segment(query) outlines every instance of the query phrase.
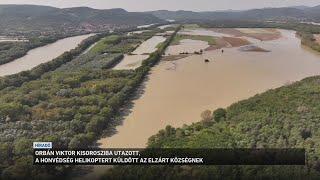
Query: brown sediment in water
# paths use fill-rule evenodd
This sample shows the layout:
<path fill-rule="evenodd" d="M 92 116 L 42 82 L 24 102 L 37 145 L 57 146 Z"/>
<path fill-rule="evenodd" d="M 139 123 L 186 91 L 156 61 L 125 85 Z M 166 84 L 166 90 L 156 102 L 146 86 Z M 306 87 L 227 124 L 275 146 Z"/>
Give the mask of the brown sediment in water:
<path fill-rule="evenodd" d="M 143 42 L 139 45 L 137 47 L 134 51 L 125 55 L 121 62 L 114 67 L 113 69 L 118 70 L 131 69 L 135 69 L 139 67 L 144 60 L 148 58 L 149 55 L 153 52 L 157 50 L 157 45 L 165 41 L 166 39 L 165 37 L 161 36 L 153 36 L 153 37 Z"/>
<path fill-rule="evenodd" d="M 218 29 L 210 28 L 212 29 L 198 28 L 200 29 L 186 30 L 179 32 L 179 34 L 194 36 L 207 36 L 214 37 L 214 43 L 209 43 L 212 44 L 208 47 L 204 49 L 207 51 L 214 50 L 223 48 L 227 48 L 238 47 L 251 44 L 251 42 L 246 37 L 242 37 L 245 35 L 240 30 L 234 29 L 228 28 L 230 29 Z M 254 30 L 248 31 L 251 29 L 247 29 L 247 31 L 252 32 L 263 32 L 271 34 L 270 33 L 270 32 L 265 30 L 263 31 Z"/>
<path fill-rule="evenodd" d="M 262 41 L 266 41 L 279 39 L 281 36 L 281 34 L 276 34 L 278 33 L 272 34 L 264 34 L 257 33 L 248 35 L 250 37 L 254 37 L 252 38 L 258 39 Z"/>
<path fill-rule="evenodd" d="M 240 38 L 230 37 L 223 37 L 223 40 L 227 41 L 232 47 L 238 47 L 251 44 L 248 40 Z"/>
<path fill-rule="evenodd" d="M 247 40 L 242 38 L 232 37 L 224 37 L 220 38 L 217 38 L 216 40 L 216 44 L 209 47 L 204 50 L 209 51 L 224 48 L 238 47 L 247 45 L 252 44 Z"/>
<path fill-rule="evenodd" d="M 205 51 L 210 51 L 223 48 L 223 47 L 227 47 L 229 46 L 230 48 L 230 44 L 226 41 L 222 39 L 224 38 L 218 38 L 216 39 L 216 43 L 215 45 L 211 45 L 211 46 L 205 49 Z"/>
<path fill-rule="evenodd" d="M 145 148 L 149 137 L 169 125 L 179 127 L 196 122 L 200 119 L 200 114 L 206 109 L 214 110 L 221 107 L 226 107 L 237 101 L 242 100 L 263 92 L 271 88 L 275 88 L 283 85 L 289 82 L 293 82 L 309 76 L 318 75 L 320 66 L 319 55 L 301 46 L 301 41 L 295 35 L 295 31 L 279 30 L 283 34 L 283 38 L 272 42 L 261 41 L 256 43 L 256 46 L 262 47 L 273 51 L 269 53 L 239 52 L 238 48 L 230 48 L 223 54 L 219 51 L 205 51 L 202 56 L 191 55 L 178 61 L 171 62 L 163 61 L 153 68 L 150 74 L 139 90 L 138 94 L 128 106 L 128 110 L 124 110 L 123 124 L 115 129 L 112 137 L 108 136 L 98 141 L 101 148 Z M 204 63 L 204 59 L 209 59 L 212 63 Z M 106 167 L 102 166 L 100 170 L 103 173 Z M 173 49 L 179 53 L 181 48 Z M 95 173 L 99 173 L 95 165 Z"/>
<path fill-rule="evenodd" d="M 149 137 L 155 134 L 161 129 L 169 125 L 176 127 L 180 127 L 184 124 L 190 124 L 197 121 L 202 111 L 206 109 L 213 110 L 220 107 L 226 107 L 235 102 L 253 96 L 258 93 L 261 93 L 271 88 L 275 88 L 281 86 L 289 81 L 296 81 L 309 76 L 318 75 L 320 66 L 319 56 L 301 48 L 301 41 L 295 37 L 295 32 L 291 31 L 281 30 L 284 37 L 274 42 L 257 42 L 257 46 L 272 50 L 272 52 L 266 53 L 239 52 L 238 48 L 229 48 L 225 54 L 218 51 L 207 51 L 202 56 L 192 55 L 178 61 L 173 62 L 163 61 L 153 68 L 147 80 L 141 87 L 140 96 L 133 101 L 131 108 L 124 116 L 123 125 L 116 128 L 117 133 L 110 137 L 104 138 L 99 141 L 101 148 L 114 148 L 118 147 L 129 148 L 145 147 Z M 208 59 L 215 63 L 204 63 L 204 59 Z"/>
<path fill-rule="evenodd" d="M 165 61 L 174 61 L 185 58 L 191 55 L 192 54 L 188 55 L 184 55 L 186 54 L 182 55 L 173 55 L 161 57 L 163 58 L 160 60 Z"/>
<path fill-rule="evenodd" d="M 257 39 L 262 41 L 266 41 L 275 40 L 281 38 L 281 34 L 277 29 L 265 28 L 262 29 L 258 28 L 239 28 L 241 29 L 236 29 L 238 30 L 243 33 L 244 33 L 244 35 L 249 37 Z"/>
<path fill-rule="evenodd" d="M 247 52 L 272 52 L 269 50 L 267 50 L 257 46 L 246 46 L 239 48 L 240 51 Z"/>
<path fill-rule="evenodd" d="M 126 66 L 129 68 L 135 68 L 139 66 L 140 66 L 141 62 L 134 62 L 136 63 L 131 63 Z"/>
<path fill-rule="evenodd" d="M 209 28 L 209 30 L 211 30 L 215 32 L 226 34 L 227 34 L 237 37 L 243 36 L 243 32 L 242 34 L 239 30 L 232 28 Z"/>
<path fill-rule="evenodd" d="M 194 52 L 200 52 L 200 51 L 205 49 L 209 47 L 209 46 L 208 42 L 199 40 L 183 39 L 183 41 L 182 39 L 178 45 L 172 45 L 168 47 L 165 53 L 165 54 L 170 56 L 173 55 L 191 55 L 196 53 Z"/>
<path fill-rule="evenodd" d="M 237 37 L 244 36 L 254 38 L 262 41 L 266 41 L 275 40 L 281 38 L 281 34 L 277 29 L 267 28 L 236 28 L 211 28 L 209 29 L 215 32 L 228 34 Z"/>

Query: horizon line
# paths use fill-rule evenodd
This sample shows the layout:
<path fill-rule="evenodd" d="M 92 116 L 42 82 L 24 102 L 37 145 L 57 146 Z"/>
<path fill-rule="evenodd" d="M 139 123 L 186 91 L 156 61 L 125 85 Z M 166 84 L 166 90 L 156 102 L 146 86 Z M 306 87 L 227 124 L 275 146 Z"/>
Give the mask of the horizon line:
<path fill-rule="evenodd" d="M 20 6 L 18 5 L 25 6 L 35 6 L 50 7 L 60 9 L 79 8 L 88 8 L 96 10 L 107 10 L 118 9 L 122 9 L 128 12 L 141 12 L 160 11 L 182 11 L 201 12 L 218 12 L 237 11 L 244 11 L 262 9 L 270 9 L 275 8 L 273 9 L 280 8 L 293 8 L 300 9 L 295 7 L 300 7 L 298 6 L 290 6 L 270 7 L 255 8 L 245 9 L 233 9 L 215 10 L 199 10 L 199 11 L 183 9 L 170 10 L 166 9 L 147 10 L 141 11 L 130 11 L 126 9 L 121 7 L 105 8 L 99 8 L 88 6 L 75 6 L 63 7 L 59 7 L 51 5 L 33 4 L 27 4 L 23 3 L 23 4 L 12 3 L 8 3 L 2 4 L 0 2 L 0 6 L 5 5 L 15 5 Z M 301 7 L 311 8 L 314 7 L 320 6 L 320 3 L 319 5 L 311 6 L 307 6 L 301 5 Z"/>

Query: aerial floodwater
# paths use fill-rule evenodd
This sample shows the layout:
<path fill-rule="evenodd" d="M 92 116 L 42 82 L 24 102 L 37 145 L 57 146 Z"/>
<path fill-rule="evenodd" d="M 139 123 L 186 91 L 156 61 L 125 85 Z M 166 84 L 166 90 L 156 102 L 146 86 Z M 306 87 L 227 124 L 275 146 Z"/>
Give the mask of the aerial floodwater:
<path fill-rule="evenodd" d="M 129 55 L 128 54 L 124 56 L 124 58 L 118 65 L 114 67 L 115 70 L 134 69 L 140 66 L 143 61 L 149 57 L 149 54 L 157 50 L 157 47 L 158 45 L 166 40 L 166 38 L 162 36 L 153 36 L 153 37 L 145 41 L 134 51 Z"/>
<path fill-rule="evenodd" d="M 100 147 L 107 148 L 134 148 L 145 147 L 149 137 L 155 134 L 160 130 L 170 125 L 177 127 L 199 121 L 201 112 L 208 109 L 213 110 L 220 107 L 226 107 L 238 101 L 254 96 L 255 94 L 264 92 L 269 89 L 276 88 L 303 79 L 303 78 L 319 74 L 320 64 L 320 55 L 302 46 L 300 39 L 297 38 L 294 31 L 282 30 L 272 30 L 279 33 L 272 36 L 262 29 L 233 29 L 228 32 L 237 32 L 239 37 L 241 33 L 253 33 L 248 37 L 242 36 L 243 40 L 235 39 L 230 39 L 231 34 L 222 34 L 223 31 L 212 32 L 212 36 L 222 35 L 231 42 L 224 48 L 224 52 L 220 49 L 211 50 L 209 49 L 200 55 L 192 54 L 179 59 L 163 61 L 153 68 L 151 73 L 140 89 L 140 93 L 135 99 L 130 107 L 130 111 L 124 117 L 123 125 L 116 127 L 117 133 L 113 136 L 104 138 L 99 141 Z M 194 51 L 208 47 L 208 43 L 199 41 L 182 40 L 181 44 L 169 47 L 167 53 L 178 54 L 186 50 L 190 50 L 190 45 L 196 45 Z M 252 45 L 247 48 L 240 48 L 239 43 L 244 40 L 252 42 Z M 199 34 L 210 35 L 208 32 L 202 30 L 193 33 Z M 258 50 L 249 51 L 251 47 L 257 47 Z M 255 35 L 261 33 L 267 34 L 260 37 Z M 237 44 L 238 42 L 238 46 L 230 47 L 230 44 Z M 268 36 L 269 40 L 265 40 Z M 185 50 L 183 45 L 186 45 Z M 262 49 L 266 51 L 259 51 Z"/>
<path fill-rule="evenodd" d="M 28 42 L 28 40 L 24 38 L 16 37 L 10 37 L 4 36 L 0 36 L 0 42 Z"/>
<path fill-rule="evenodd" d="M 51 44 L 30 50 L 26 55 L 22 57 L 8 63 L 1 65 L 0 66 L 0 76 L 2 76 L 14 74 L 19 73 L 19 72 L 29 70 L 39 65 L 40 64 L 48 62 L 57 57 L 65 52 L 75 48 L 85 39 L 95 34 L 86 34 L 88 35 L 83 35 L 65 38 L 57 41 Z"/>
<path fill-rule="evenodd" d="M 155 25 L 157 24 L 152 23 L 154 24 L 149 24 L 145 25 L 137 26 L 138 29 L 147 28 Z"/>

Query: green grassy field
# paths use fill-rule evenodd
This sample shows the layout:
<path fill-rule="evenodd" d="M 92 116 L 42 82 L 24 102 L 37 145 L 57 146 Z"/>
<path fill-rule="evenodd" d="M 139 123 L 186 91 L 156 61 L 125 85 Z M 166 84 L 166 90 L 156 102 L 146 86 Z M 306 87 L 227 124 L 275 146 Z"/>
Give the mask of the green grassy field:
<path fill-rule="evenodd" d="M 97 43 L 90 51 L 92 53 L 100 53 L 108 47 L 112 45 L 111 43 L 112 43 L 121 37 L 117 35 L 112 35 L 107 37 L 106 37 L 102 39 L 98 42 Z"/>
<path fill-rule="evenodd" d="M 186 29 L 195 29 L 201 27 L 197 24 L 186 24 L 182 26 Z"/>
<path fill-rule="evenodd" d="M 180 44 L 180 41 L 185 39 L 198 40 L 208 42 L 209 45 L 215 45 L 216 43 L 216 41 L 214 37 L 210 36 L 194 35 L 184 35 L 178 34 L 175 38 L 172 43 L 172 45 L 176 45 Z"/>

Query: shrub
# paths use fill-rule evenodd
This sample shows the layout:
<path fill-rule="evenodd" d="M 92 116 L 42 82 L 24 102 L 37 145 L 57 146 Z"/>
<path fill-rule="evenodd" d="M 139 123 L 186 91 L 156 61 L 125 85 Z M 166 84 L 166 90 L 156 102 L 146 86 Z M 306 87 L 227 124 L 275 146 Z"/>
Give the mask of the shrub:
<path fill-rule="evenodd" d="M 226 113 L 227 113 L 225 109 L 221 108 L 218 109 L 213 112 L 213 119 L 217 122 L 218 122 L 225 119 L 226 117 Z"/>

